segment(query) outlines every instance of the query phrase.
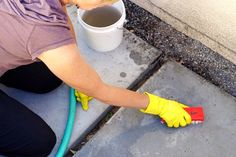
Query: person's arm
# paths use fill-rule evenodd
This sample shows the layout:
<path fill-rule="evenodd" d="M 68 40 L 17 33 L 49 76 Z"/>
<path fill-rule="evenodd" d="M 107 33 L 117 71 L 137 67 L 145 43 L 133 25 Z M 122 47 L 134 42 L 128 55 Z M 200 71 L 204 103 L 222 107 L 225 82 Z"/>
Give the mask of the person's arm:
<path fill-rule="evenodd" d="M 189 107 L 180 103 L 153 95 L 148 93 L 142 94 L 125 89 L 109 85 L 104 83 L 92 67 L 88 65 L 79 53 L 79 51 L 75 44 L 70 44 L 72 45 L 62 46 L 62 47 L 47 51 L 41 54 L 38 58 L 42 60 L 48 67 L 52 72 L 66 83 L 77 90 L 85 94 L 93 97 L 107 104 L 118 106 L 136 108 L 141 109 L 142 112 L 150 114 L 157 115 L 164 119 L 169 127 L 174 127 L 185 126 L 191 123 L 191 116 L 182 108 Z"/>
<path fill-rule="evenodd" d="M 112 86 L 107 84 L 103 82 L 93 68 L 89 65 L 86 62 L 79 53 L 79 51 L 75 44 L 64 46 L 56 49 L 50 50 L 41 54 L 38 58 L 42 60 L 49 68 L 52 72 L 66 83 L 74 88 L 79 91 L 85 94 L 93 97 L 107 104 L 118 106 L 129 107 L 141 109 L 146 109 L 149 102 L 149 99 L 147 95 L 131 91 L 121 88 Z"/>

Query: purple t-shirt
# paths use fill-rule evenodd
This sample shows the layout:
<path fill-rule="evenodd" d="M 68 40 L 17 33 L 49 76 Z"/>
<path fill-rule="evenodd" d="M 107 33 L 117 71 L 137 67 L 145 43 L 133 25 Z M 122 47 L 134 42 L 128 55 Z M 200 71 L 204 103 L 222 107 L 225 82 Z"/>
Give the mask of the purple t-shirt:
<path fill-rule="evenodd" d="M 0 63 L 0 76 L 6 72 L 7 70 L 15 68 L 19 66 L 28 64 L 33 63 L 36 59 L 42 52 L 75 42 L 73 38 L 69 28 L 67 24 L 67 16 L 64 12 L 59 0 L 0 0 Z"/>

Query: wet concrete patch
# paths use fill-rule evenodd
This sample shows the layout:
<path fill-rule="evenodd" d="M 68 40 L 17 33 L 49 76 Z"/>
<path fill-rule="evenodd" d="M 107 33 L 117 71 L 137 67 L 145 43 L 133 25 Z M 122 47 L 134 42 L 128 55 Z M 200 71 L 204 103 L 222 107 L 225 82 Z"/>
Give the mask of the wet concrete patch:
<path fill-rule="evenodd" d="M 141 65 L 146 64 L 151 60 L 154 58 L 156 58 L 157 55 L 161 53 L 160 51 L 153 47 L 143 42 L 143 40 L 139 38 L 134 37 L 136 36 L 131 36 L 130 33 L 124 33 L 124 39 L 131 42 L 127 45 L 127 49 L 130 53 L 129 56 L 137 65 Z"/>
<path fill-rule="evenodd" d="M 124 78 L 125 77 L 128 75 L 124 72 L 122 72 L 121 71 L 120 76 Z"/>

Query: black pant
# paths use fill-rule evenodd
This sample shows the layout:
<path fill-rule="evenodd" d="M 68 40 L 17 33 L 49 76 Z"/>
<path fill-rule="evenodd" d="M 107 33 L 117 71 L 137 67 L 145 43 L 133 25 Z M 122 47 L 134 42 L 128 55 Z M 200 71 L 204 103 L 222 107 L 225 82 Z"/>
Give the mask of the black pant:
<path fill-rule="evenodd" d="M 17 157 L 44 157 L 48 156 L 53 148 L 56 142 L 56 138 L 55 134 L 49 126 L 37 115 L 27 108 L 22 104 L 16 100 L 7 95 L 2 91 L 0 89 L 0 154 L 8 156 Z M 36 93 L 46 93 L 51 91 L 60 85 L 62 81 L 52 74 L 46 66 L 41 62 L 37 62 L 32 64 L 24 66 L 11 70 L 7 72 L 0 78 L 0 82 L 5 85 L 11 87 L 28 91 Z"/>

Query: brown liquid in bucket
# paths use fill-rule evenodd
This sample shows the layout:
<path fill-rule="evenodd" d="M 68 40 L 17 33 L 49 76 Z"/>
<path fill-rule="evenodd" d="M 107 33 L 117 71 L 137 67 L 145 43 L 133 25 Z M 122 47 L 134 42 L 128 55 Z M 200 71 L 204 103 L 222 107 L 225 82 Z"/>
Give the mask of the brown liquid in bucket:
<path fill-rule="evenodd" d="M 91 26 L 96 27 L 106 27 L 111 25 L 117 22 L 121 17 L 121 13 L 115 8 L 111 6 L 104 6 L 106 7 L 102 7 L 91 10 L 85 12 L 82 18 L 84 22 Z"/>

